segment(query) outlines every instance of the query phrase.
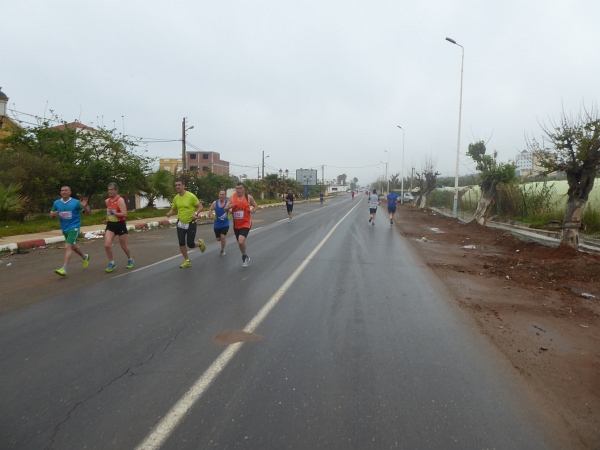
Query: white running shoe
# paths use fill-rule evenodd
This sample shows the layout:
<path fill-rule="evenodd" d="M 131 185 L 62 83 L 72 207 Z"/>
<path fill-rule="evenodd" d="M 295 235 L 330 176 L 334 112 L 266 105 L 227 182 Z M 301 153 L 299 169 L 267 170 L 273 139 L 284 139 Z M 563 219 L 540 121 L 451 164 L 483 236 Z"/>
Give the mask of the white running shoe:
<path fill-rule="evenodd" d="M 250 259 L 247 255 L 243 260 L 242 268 L 243 266 L 244 268 L 249 266 L 249 263 Z"/>
<path fill-rule="evenodd" d="M 225 256 L 226 254 L 227 253 L 223 250 L 221 251 L 220 252 L 220 256 Z"/>

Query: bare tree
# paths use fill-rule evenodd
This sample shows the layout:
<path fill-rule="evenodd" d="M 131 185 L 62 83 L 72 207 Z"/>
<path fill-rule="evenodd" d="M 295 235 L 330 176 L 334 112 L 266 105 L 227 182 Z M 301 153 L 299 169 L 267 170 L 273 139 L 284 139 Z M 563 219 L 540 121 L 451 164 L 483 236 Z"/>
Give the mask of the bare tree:
<path fill-rule="evenodd" d="M 421 165 L 421 172 L 415 172 L 416 181 L 419 191 L 415 197 L 414 204 L 420 208 L 424 208 L 426 204 L 427 195 L 436 188 L 437 178 L 441 173 L 437 172 L 436 169 L 437 161 L 430 155 L 424 158 Z"/>
<path fill-rule="evenodd" d="M 565 172 L 569 187 L 567 204 L 562 226 L 561 244 L 577 249 L 579 244 L 579 230 L 581 226 L 581 221 L 589 195 L 593 187 L 600 162 L 600 118 L 595 107 L 588 111 L 583 106 L 583 111 L 576 118 L 568 117 L 563 113 L 559 123 L 551 122 L 549 126 L 542 124 L 543 138 L 540 144 L 533 138 L 528 145 L 539 164 L 544 170 L 544 175 L 557 171 Z"/>

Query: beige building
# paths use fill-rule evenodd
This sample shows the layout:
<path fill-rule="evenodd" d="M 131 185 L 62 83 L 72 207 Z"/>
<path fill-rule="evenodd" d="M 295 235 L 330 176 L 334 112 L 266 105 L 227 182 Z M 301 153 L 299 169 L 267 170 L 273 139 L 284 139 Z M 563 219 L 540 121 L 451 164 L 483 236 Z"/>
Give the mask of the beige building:
<path fill-rule="evenodd" d="M 159 158 L 159 170 L 166 170 L 174 174 L 182 170 L 182 158 Z"/>

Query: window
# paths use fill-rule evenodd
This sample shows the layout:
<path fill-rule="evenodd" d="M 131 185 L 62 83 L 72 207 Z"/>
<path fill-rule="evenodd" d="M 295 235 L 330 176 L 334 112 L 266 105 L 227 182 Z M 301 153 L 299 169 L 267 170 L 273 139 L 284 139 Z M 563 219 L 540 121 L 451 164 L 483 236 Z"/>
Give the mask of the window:
<path fill-rule="evenodd" d="M 163 170 L 170 171 L 170 166 L 165 166 L 164 165 Z"/>
<path fill-rule="evenodd" d="M 203 154 L 203 159 L 207 160 L 209 159 L 209 155 L 206 153 Z"/>
<path fill-rule="evenodd" d="M 190 166 L 189 170 L 192 171 L 193 171 L 197 170 L 197 166 Z"/>
<path fill-rule="evenodd" d="M 192 153 L 193 154 L 189 154 L 191 160 L 195 160 L 197 159 L 197 155 Z"/>
<path fill-rule="evenodd" d="M 203 168 L 202 168 L 204 172 L 205 172 L 209 171 L 209 167 L 207 166 L 203 166 Z"/>

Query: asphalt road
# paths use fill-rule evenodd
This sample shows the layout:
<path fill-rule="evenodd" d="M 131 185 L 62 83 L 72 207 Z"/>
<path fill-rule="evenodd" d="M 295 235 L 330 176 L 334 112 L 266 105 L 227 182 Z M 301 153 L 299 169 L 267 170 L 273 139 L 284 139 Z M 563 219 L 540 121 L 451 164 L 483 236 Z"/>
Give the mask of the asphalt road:
<path fill-rule="evenodd" d="M 552 449 L 549 427 L 539 416 L 514 372 L 475 329 L 401 235 L 381 214 L 374 226 L 369 225 L 367 203 L 341 196 L 325 204 L 296 205 L 297 216 L 288 224 L 283 208 L 260 211 L 248 240 L 249 268 L 242 268 L 240 254 L 232 234 L 225 257 L 219 257 L 217 243 L 208 244 L 206 253 L 191 252 L 192 268 L 181 269 L 173 230 L 151 231 L 157 239 L 139 244 L 136 269 L 108 275 L 77 273 L 81 286 L 0 316 L 0 449 L 134 449 L 138 448 L 367 449 L 400 448 L 413 449 Z M 219 332 L 252 329 L 265 339 L 242 344 L 218 345 L 213 339 Z M 142 256 L 141 246 L 152 252 L 156 262 Z M 210 228 L 200 230 L 209 239 Z"/>

